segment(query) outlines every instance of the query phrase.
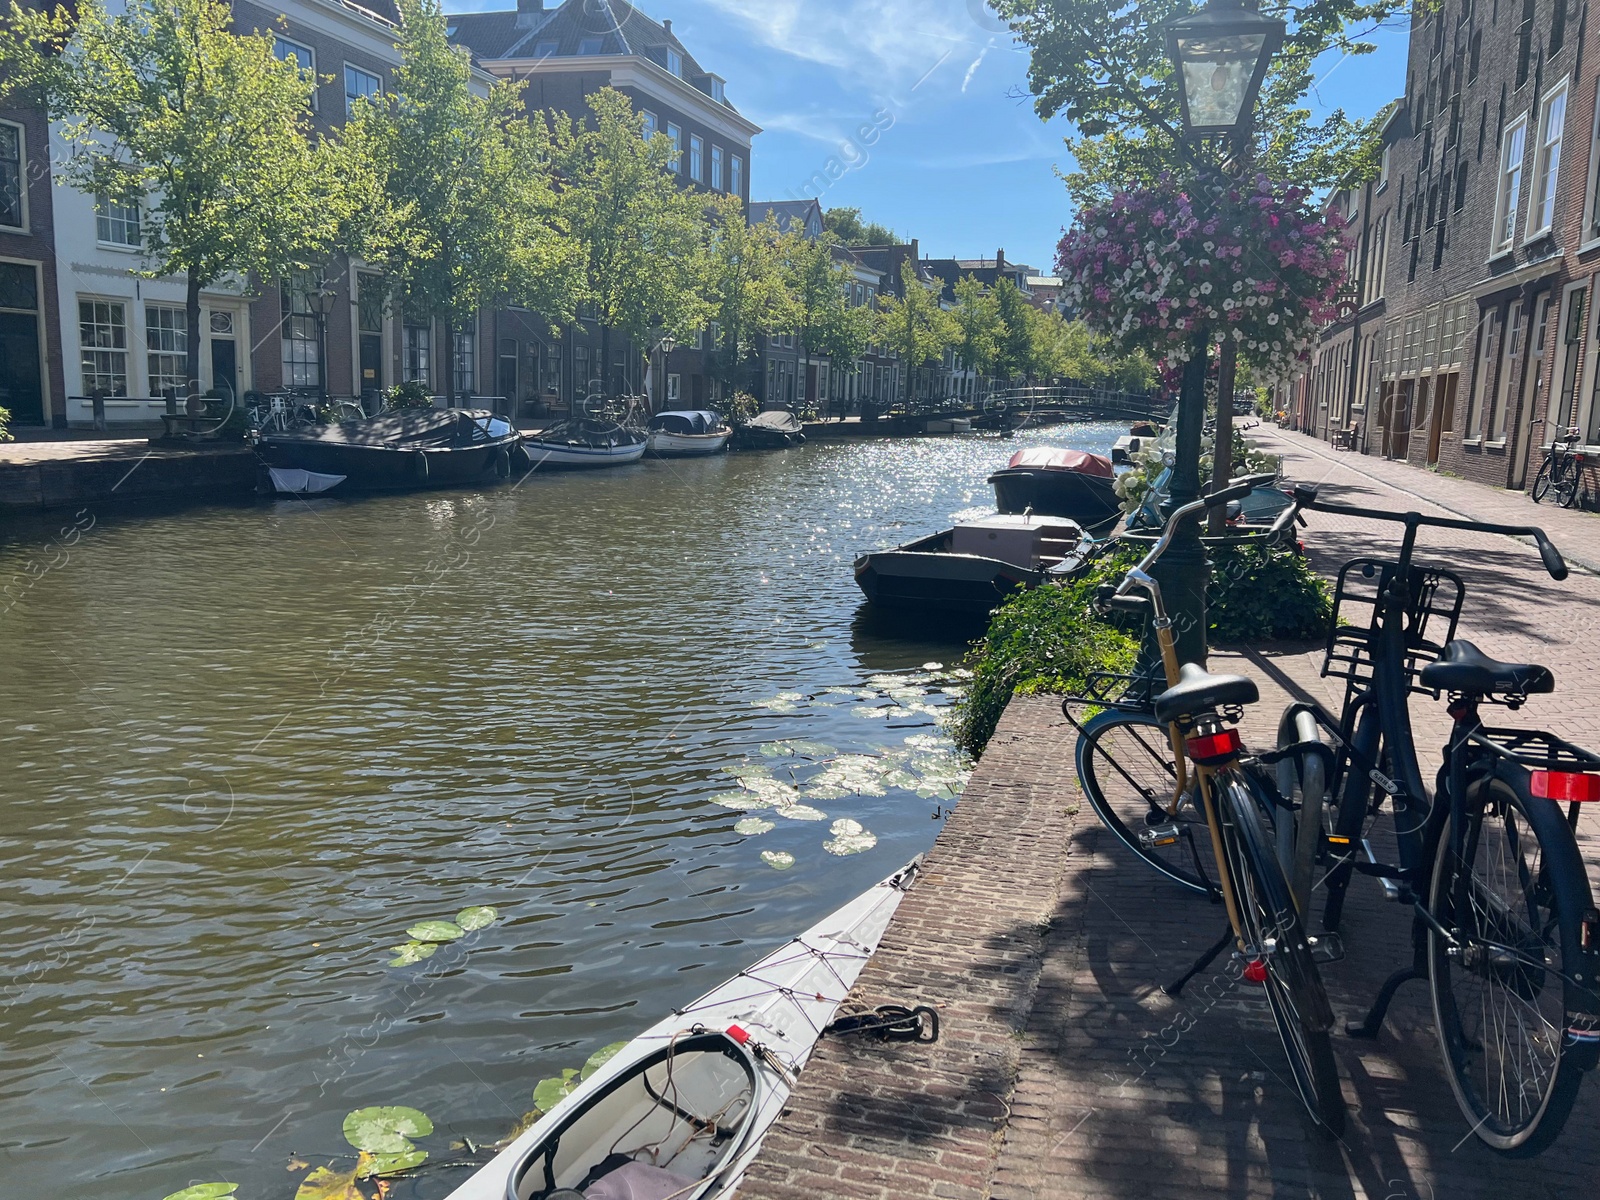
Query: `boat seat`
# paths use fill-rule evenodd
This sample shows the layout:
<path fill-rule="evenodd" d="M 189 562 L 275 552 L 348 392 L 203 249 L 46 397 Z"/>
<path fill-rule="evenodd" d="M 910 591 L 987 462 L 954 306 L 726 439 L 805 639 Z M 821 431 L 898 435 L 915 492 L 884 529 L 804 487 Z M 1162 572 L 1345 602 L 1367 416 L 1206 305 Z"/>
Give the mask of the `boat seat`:
<path fill-rule="evenodd" d="M 1447 644 L 1438 660 L 1425 666 L 1420 673 L 1420 684 L 1430 689 L 1472 696 L 1543 694 L 1553 692 L 1556 683 L 1551 670 L 1539 665 L 1506 663 L 1488 657 L 1473 644 L 1464 640 L 1456 640 Z"/>
<path fill-rule="evenodd" d="M 1183 664 L 1180 670 L 1180 682 L 1155 697 L 1153 703 L 1154 716 L 1160 721 L 1168 723 L 1208 710 L 1225 706 L 1249 704 L 1259 700 L 1258 688 L 1253 680 L 1237 675 L 1213 675 L 1197 664 Z"/>

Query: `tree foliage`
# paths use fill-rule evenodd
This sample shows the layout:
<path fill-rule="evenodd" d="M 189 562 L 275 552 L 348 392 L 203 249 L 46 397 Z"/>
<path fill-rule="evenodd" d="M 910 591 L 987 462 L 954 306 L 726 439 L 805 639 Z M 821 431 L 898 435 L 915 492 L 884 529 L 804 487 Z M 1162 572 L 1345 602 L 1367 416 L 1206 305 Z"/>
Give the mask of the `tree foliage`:
<path fill-rule="evenodd" d="M 869 308 L 852 306 L 847 299 L 851 270 L 836 258 L 828 241 L 810 239 L 797 229 L 781 236 L 779 251 L 790 328 L 798 335 L 803 356 L 802 379 L 806 378 L 811 358 L 817 354 L 839 362 L 850 362 L 861 355 L 872 335 L 873 315 Z"/>
<path fill-rule="evenodd" d="M 827 209 L 824 213 L 824 228 L 843 244 L 850 247 L 894 245 L 900 243 L 893 230 L 879 223 L 864 221 L 860 209 L 853 207 Z"/>
<path fill-rule="evenodd" d="M 1005 330 L 995 293 L 970 274 L 958 280 L 953 289 L 957 303 L 953 315 L 957 331 L 954 343 L 957 355 L 964 366 L 982 378 L 993 374 L 1000 342 Z"/>
<path fill-rule="evenodd" d="M 953 316 L 941 307 L 938 289 L 925 284 L 918 275 L 915 262 L 908 259 L 901 267 L 902 297 L 886 292 L 881 296 L 875 338 L 899 355 L 905 386 L 905 398 L 911 401 L 916 370 L 938 357 L 957 340 L 959 331 Z"/>
<path fill-rule="evenodd" d="M 782 271 L 779 230 L 773 216 L 754 226 L 748 223 L 741 199 L 730 194 L 712 199 L 705 263 L 705 293 L 719 340 L 712 348 L 711 371 L 729 393 L 748 387 L 758 338 L 784 330 L 788 320 L 788 296 Z"/>

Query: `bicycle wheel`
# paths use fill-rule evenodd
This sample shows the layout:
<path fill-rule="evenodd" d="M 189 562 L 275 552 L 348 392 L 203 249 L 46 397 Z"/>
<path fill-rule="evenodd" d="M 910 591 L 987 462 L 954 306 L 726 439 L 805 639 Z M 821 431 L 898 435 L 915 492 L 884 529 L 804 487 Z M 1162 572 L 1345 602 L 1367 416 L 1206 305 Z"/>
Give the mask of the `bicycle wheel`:
<path fill-rule="evenodd" d="M 1076 747 L 1076 766 L 1081 787 L 1100 820 L 1137 857 L 1168 878 L 1196 892 L 1210 892 L 1197 867 L 1196 852 L 1208 853 L 1209 836 L 1204 819 L 1188 796 L 1175 817 L 1167 815 L 1176 786 L 1176 774 L 1168 727 L 1148 714 L 1109 709 L 1086 721 Z"/>
<path fill-rule="evenodd" d="M 1249 786 L 1234 774 L 1224 774 L 1216 778 L 1216 795 L 1225 850 L 1250 967 L 1265 967 L 1261 981 L 1302 1103 L 1313 1120 L 1335 1137 L 1345 1128 L 1346 1110 L 1329 1035 L 1333 1014 L 1302 923 L 1273 847 L 1272 838 Z"/>
<path fill-rule="evenodd" d="M 1552 480 L 1554 459 L 1547 457 L 1541 466 L 1530 492 L 1531 497 L 1534 503 L 1541 503 L 1550 492 L 1553 484 Z"/>
<path fill-rule="evenodd" d="M 1276 781 L 1278 794 L 1294 806 L 1294 820 L 1279 823 L 1276 840 L 1278 854 L 1302 917 L 1308 912 L 1315 870 L 1330 830 L 1333 813 L 1328 803 L 1327 758 L 1310 747 L 1324 745 L 1315 715 L 1298 704 L 1290 706 L 1279 721 L 1278 750 L 1299 746 L 1308 748 L 1302 752 L 1285 758 L 1277 764 Z"/>
<path fill-rule="evenodd" d="M 1574 507 L 1581 491 L 1582 469 L 1577 459 L 1568 457 L 1563 463 L 1561 471 L 1554 478 L 1555 497 L 1560 507 L 1570 509 Z"/>
<path fill-rule="evenodd" d="M 1428 933 L 1429 975 L 1436 1025 L 1451 1087 L 1474 1133 L 1491 1148 L 1516 1158 L 1538 1154 L 1556 1140 L 1569 1114 L 1583 1073 L 1596 1057 L 1592 1040 L 1575 1043 L 1567 1035 L 1591 1003 L 1571 974 L 1581 973 L 1580 922 L 1591 901 L 1583 864 L 1569 828 L 1553 803 L 1528 799 L 1500 779 L 1481 779 L 1469 786 L 1464 807 L 1465 840 L 1460 863 L 1453 856 L 1449 818 L 1442 825 L 1428 899 L 1436 922 L 1452 933 L 1449 940 L 1431 926 Z"/>

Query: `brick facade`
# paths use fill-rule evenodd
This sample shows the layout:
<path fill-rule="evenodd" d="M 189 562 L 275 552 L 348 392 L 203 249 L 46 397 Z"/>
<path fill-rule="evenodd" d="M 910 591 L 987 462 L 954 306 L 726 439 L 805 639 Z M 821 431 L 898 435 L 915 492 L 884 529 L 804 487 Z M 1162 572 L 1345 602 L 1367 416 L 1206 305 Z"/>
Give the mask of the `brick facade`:
<path fill-rule="evenodd" d="M 6 154 L 3 210 L 0 214 L 0 262 L 6 274 L 0 297 L 0 406 L 10 410 L 15 424 L 66 426 L 65 386 L 59 323 L 52 318 L 57 309 L 55 234 L 49 126 L 40 108 L 0 108 L 0 122 Z"/>

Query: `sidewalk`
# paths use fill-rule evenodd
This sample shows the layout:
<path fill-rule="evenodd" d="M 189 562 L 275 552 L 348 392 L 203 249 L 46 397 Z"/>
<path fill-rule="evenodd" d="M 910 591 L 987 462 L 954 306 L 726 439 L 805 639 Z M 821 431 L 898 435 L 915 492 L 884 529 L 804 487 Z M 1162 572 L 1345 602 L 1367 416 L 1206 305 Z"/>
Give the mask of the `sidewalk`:
<path fill-rule="evenodd" d="M 1347 1200 L 1552 1200 L 1592 1195 L 1600 1164 L 1600 1078 L 1588 1079 L 1561 1141 L 1538 1160 L 1501 1159 L 1471 1137 L 1442 1072 L 1425 983 L 1404 987 L 1377 1042 L 1334 1038 L 1351 1124 L 1341 1142 L 1323 1141 L 1303 1121 L 1261 993 L 1218 967 L 1174 1002 L 1158 991 L 1221 932 L 1223 916 L 1135 864 L 1080 801 L 1071 765 L 1075 734 L 1049 697 L 1015 701 L 851 1001 L 940 1005 L 943 1035 L 933 1047 L 825 1037 L 739 1194 L 747 1200 L 932 1197 L 960 1200 L 1192 1200 L 1293 1197 Z M 1544 576 L 1533 548 L 1507 538 L 1440 531 L 1427 535 L 1423 557 L 1458 569 L 1469 585 L 1461 632 L 1496 656 L 1546 662 L 1557 673 L 1558 696 L 1536 698 L 1511 722 L 1547 725 L 1581 742 L 1600 743 L 1600 676 L 1593 651 L 1600 622 L 1600 577 L 1579 571 L 1559 586 Z M 1523 500 L 1432 475 L 1328 452 L 1267 430 L 1292 479 L 1323 483 L 1328 497 L 1402 510 L 1451 504 L 1473 517 L 1522 524 L 1547 514 Z M 1385 976 L 1409 961 L 1409 917 L 1360 881 L 1351 890 L 1343 936 L 1350 956 L 1324 973 L 1339 1021 L 1362 1016 Z M 1338 701 L 1336 682 L 1320 679 L 1321 652 L 1305 646 L 1215 655 L 1215 668 L 1251 674 L 1263 690 L 1244 731 L 1254 745 L 1266 740 L 1291 694 Z M 1313 514 L 1305 542 L 1320 570 L 1394 545 L 1389 528 Z M 1416 723 L 1423 748 L 1442 743 L 1442 709 L 1419 697 Z M 1564 513 L 1544 523 L 1565 550 L 1592 517 Z M 1581 839 L 1593 880 L 1600 883 L 1600 818 L 1589 816 Z M 1398 487 L 1373 472 L 1397 470 Z"/>

